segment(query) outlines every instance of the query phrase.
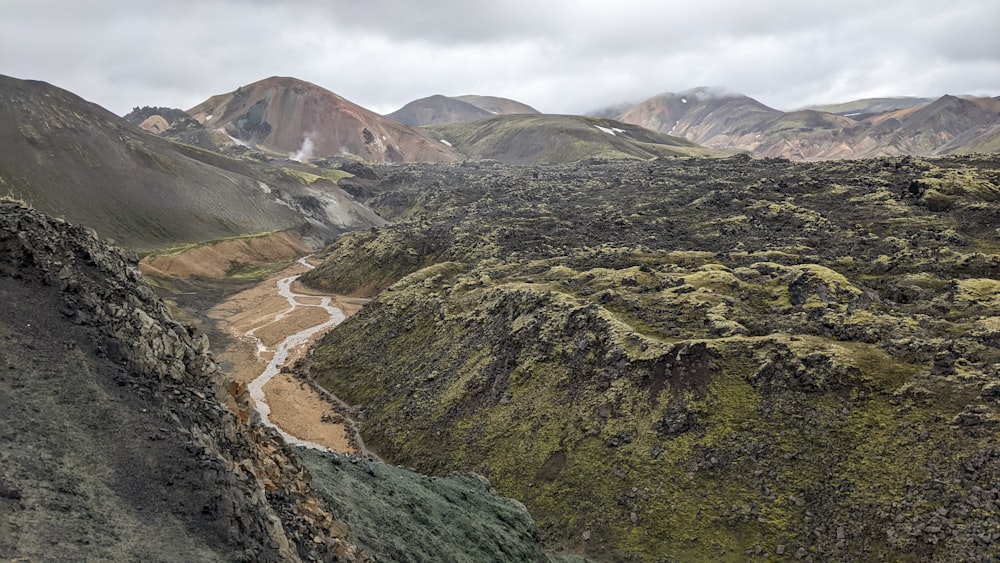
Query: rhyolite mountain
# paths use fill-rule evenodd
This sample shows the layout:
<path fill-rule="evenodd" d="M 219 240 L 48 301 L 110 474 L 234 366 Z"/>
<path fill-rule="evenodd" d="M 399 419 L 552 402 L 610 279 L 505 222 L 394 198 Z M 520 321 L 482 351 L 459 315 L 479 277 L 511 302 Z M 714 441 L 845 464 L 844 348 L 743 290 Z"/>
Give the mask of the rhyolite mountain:
<path fill-rule="evenodd" d="M 234 92 L 216 95 L 187 111 L 206 128 L 223 131 L 236 142 L 303 159 L 353 155 L 365 161 L 386 162 L 448 162 L 457 160 L 458 156 L 445 145 L 421 131 L 370 111 L 312 83 L 288 77 L 272 77 L 237 88 Z"/>
<path fill-rule="evenodd" d="M 742 156 L 720 159 L 586 160 L 563 166 L 466 165 L 373 167 L 365 202 L 393 223 L 385 227 L 346 234 L 329 247 L 323 264 L 301 278 L 318 289 L 375 296 L 361 311 L 327 334 L 314 351 L 313 376 L 365 415 L 360 427 L 366 443 L 389 461 L 436 473 L 472 469 L 487 476 L 498 490 L 527 504 L 548 545 L 564 546 L 601 561 L 811 560 L 816 561 L 994 561 L 1000 554 L 1000 297 L 1000 159 L 995 155 L 922 159 L 910 157 L 800 163 Z"/>
<path fill-rule="evenodd" d="M 563 164 L 590 158 L 617 158 L 648 159 L 659 157 L 698 156 L 719 156 L 726 153 L 705 148 L 683 138 L 612 120 L 578 116 L 538 114 L 511 114 L 471 122 L 432 126 L 426 128 L 469 159 L 476 160 L 486 159 L 508 164 Z"/>
<path fill-rule="evenodd" d="M 110 237 L 133 250 L 150 250 L 184 243 L 304 227 L 312 228 L 314 237 L 327 240 L 346 230 L 381 225 L 384 221 L 359 204 L 332 182 L 346 174 L 337 170 L 312 169 L 309 173 L 293 167 L 279 167 L 249 159 L 233 159 L 188 145 L 176 144 L 145 132 L 104 109 L 47 83 L 0 76 L 0 194 L 25 201 L 41 211 L 93 228 L 103 237 Z"/>
<path fill-rule="evenodd" d="M 769 107 L 749 97 L 717 88 L 700 87 L 683 92 L 658 95 L 626 109 L 616 116 L 618 120 L 684 137 L 706 147 L 747 151 L 758 157 L 782 157 L 794 160 L 815 160 L 907 155 L 931 155 L 990 150 L 995 144 L 996 127 L 1000 122 L 1000 98 L 944 96 L 935 100 L 896 98 L 861 100 L 838 105 L 784 112 Z"/>

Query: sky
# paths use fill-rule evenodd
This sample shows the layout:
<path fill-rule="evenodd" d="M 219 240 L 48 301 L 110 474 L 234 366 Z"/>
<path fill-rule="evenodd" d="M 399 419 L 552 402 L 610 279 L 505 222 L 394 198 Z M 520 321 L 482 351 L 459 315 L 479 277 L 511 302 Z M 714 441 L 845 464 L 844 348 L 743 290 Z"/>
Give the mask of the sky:
<path fill-rule="evenodd" d="M 700 86 L 714 86 L 745 94 L 778 109 L 888 95 L 935 97 L 945 94 L 1000 95 L 1000 0 L 851 0 L 808 2 L 801 0 L 720 1 L 702 0 L 505 0 L 499 1 L 405 0 L 0 0 L 0 74 L 53 83 L 121 115 L 141 105 L 190 108 L 209 97 L 270 76 L 290 76 L 310 81 L 374 111 L 388 113 L 413 100 L 436 94 L 481 94 L 514 98 L 547 113 L 580 113 Z"/>

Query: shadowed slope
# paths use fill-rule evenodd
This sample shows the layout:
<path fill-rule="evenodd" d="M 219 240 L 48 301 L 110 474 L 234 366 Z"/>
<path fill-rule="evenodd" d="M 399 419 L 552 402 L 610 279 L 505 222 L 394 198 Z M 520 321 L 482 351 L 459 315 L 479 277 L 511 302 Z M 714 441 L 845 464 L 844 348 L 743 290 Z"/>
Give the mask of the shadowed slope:
<path fill-rule="evenodd" d="M 24 200 L 40 210 L 88 226 L 130 248 L 148 250 L 177 244 L 300 227 L 310 223 L 324 239 L 346 230 L 380 224 L 381 220 L 358 204 L 326 178 L 233 159 L 190 146 L 175 144 L 140 130 L 115 115 L 68 92 L 45 83 L 0 76 L 0 194 Z"/>

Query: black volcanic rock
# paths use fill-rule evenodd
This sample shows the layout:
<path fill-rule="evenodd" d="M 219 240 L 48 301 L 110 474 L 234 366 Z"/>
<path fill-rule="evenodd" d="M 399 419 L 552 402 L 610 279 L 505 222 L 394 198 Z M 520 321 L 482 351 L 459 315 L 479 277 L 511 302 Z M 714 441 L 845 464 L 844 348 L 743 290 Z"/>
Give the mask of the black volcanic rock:
<path fill-rule="evenodd" d="M 470 469 L 485 473 L 500 492 L 523 501 L 538 521 L 543 539 L 601 560 L 742 560 L 796 554 L 824 561 L 897 559 L 990 561 L 1000 555 L 996 501 L 999 496 L 1000 361 L 1000 160 L 994 154 L 936 159 L 894 158 L 803 163 L 740 156 L 726 159 L 585 160 L 560 166 L 506 166 L 496 162 L 472 162 L 457 166 L 376 167 L 368 203 L 393 222 L 383 228 L 347 234 L 326 250 L 325 262 L 301 279 L 317 287 L 376 297 L 363 310 L 326 335 L 314 352 L 313 376 L 366 414 L 361 429 L 366 445 L 392 461 L 439 474 Z"/>
<path fill-rule="evenodd" d="M 208 150 L 219 151 L 219 147 L 213 139 L 213 135 L 200 123 L 182 109 L 144 106 L 135 108 L 122 118 L 130 123 L 153 134 Z"/>

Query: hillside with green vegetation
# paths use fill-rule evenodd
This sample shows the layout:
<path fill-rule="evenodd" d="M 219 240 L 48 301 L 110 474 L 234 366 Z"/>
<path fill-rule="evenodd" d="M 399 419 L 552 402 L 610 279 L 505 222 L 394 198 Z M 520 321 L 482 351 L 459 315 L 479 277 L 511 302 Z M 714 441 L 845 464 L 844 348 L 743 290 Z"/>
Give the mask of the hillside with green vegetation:
<path fill-rule="evenodd" d="M 704 148 L 688 140 L 608 119 L 563 115 L 531 114 L 511 114 L 484 120 L 427 127 L 428 131 L 444 140 L 458 152 L 472 160 L 491 159 L 507 164 L 565 164 L 589 158 L 630 158 L 646 160 L 657 157 L 684 156 L 715 156 L 723 153 Z"/>
<path fill-rule="evenodd" d="M 548 546 L 608 560 L 988 560 L 1000 555 L 1000 448 L 997 441 L 1000 392 L 1000 159 L 973 156 L 931 160 L 900 158 L 808 164 L 746 159 L 587 160 L 573 166 L 509 167 L 496 164 L 379 166 L 366 188 L 370 206 L 394 224 L 344 235 L 327 250 L 325 263 L 302 279 L 315 287 L 378 296 L 359 313 L 328 334 L 314 352 L 313 376 L 360 411 L 365 442 L 387 460 L 437 474 L 472 470 L 487 476 L 499 492 L 525 502 Z"/>

